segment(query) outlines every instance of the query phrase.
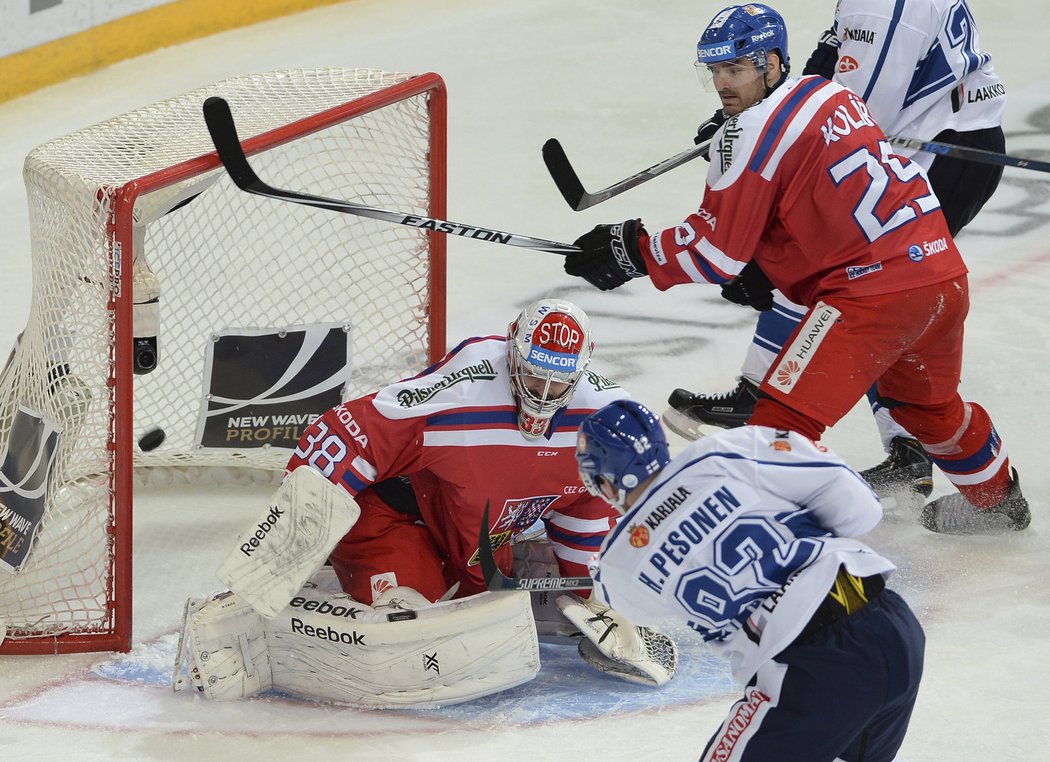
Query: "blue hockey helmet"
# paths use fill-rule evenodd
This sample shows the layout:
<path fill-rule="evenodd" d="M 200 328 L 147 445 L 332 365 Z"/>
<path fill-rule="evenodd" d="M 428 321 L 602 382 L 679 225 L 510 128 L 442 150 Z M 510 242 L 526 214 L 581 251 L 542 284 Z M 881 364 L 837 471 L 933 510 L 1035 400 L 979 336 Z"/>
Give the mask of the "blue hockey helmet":
<path fill-rule="evenodd" d="M 670 461 L 669 446 L 658 417 L 650 410 L 635 400 L 616 400 L 585 418 L 578 431 L 576 457 L 582 482 L 590 493 L 601 497 L 619 509 L 624 510 L 627 494 L 663 468 Z M 602 481 L 608 483 L 616 492 L 615 500 L 602 490 Z"/>
<path fill-rule="evenodd" d="M 704 31 L 697 45 L 697 67 L 750 56 L 758 68 L 765 70 L 768 62 L 768 52 L 775 50 L 779 52 L 784 71 L 789 70 L 788 44 L 786 24 L 778 12 L 766 5 L 755 3 L 729 6 L 718 13 Z"/>

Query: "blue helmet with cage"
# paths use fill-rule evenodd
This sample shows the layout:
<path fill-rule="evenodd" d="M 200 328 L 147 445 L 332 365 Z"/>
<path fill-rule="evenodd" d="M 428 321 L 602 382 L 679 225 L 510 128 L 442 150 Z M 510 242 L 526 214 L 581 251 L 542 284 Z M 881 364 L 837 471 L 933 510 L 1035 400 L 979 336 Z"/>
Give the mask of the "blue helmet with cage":
<path fill-rule="evenodd" d="M 759 68 L 763 69 L 767 66 L 769 52 L 775 50 L 779 52 L 784 71 L 789 71 L 788 42 L 786 25 L 781 15 L 770 7 L 762 4 L 754 3 L 727 7 L 718 13 L 704 31 L 697 45 L 697 66 L 703 66 L 749 56 Z"/>
<path fill-rule="evenodd" d="M 622 511 L 625 506 L 626 495 L 664 467 L 670 460 L 668 441 L 657 416 L 643 405 L 632 400 L 616 400 L 587 417 L 579 427 L 576 454 L 581 480 L 590 493 L 601 497 Z M 602 491 L 602 481 L 612 486 L 616 494 L 615 499 Z"/>

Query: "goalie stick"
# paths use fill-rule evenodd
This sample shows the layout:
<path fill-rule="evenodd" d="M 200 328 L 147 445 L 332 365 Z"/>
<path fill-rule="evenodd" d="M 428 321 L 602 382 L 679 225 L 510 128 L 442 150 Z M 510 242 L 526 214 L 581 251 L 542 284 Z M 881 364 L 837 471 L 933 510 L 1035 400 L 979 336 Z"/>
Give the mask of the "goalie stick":
<path fill-rule="evenodd" d="M 371 207 L 351 202 L 275 188 L 262 181 L 251 167 L 238 137 L 234 120 L 227 100 L 213 96 L 206 99 L 203 105 L 204 118 L 219 158 L 229 175 L 238 188 L 248 193 L 312 207 L 380 220 L 426 230 L 563 255 L 579 250 L 573 245 L 417 215 Z"/>
<path fill-rule="evenodd" d="M 553 180 L 570 207 L 576 211 L 587 209 L 657 177 L 700 156 L 708 150 L 709 142 L 702 143 L 643 170 L 601 190 L 589 193 L 584 187 L 558 140 L 552 137 L 544 145 L 542 150 L 544 161 Z M 952 158 L 1046 172 L 1050 172 L 1050 162 L 1022 158 L 980 149 L 896 136 L 887 138 L 892 145 L 922 151 Z"/>
<path fill-rule="evenodd" d="M 509 578 L 500 571 L 496 563 L 489 533 L 489 502 L 487 501 L 483 514 L 479 537 L 478 554 L 483 576 L 489 591 L 519 590 L 536 591 L 589 589 L 594 585 L 591 577 Z"/>

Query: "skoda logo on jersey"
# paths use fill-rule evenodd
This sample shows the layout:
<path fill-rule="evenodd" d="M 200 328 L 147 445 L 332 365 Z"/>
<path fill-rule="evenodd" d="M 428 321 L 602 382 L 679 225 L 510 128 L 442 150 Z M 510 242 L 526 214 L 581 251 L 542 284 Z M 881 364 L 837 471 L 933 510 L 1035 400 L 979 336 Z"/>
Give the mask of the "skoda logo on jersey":
<path fill-rule="evenodd" d="M 921 262 L 924 258 L 924 252 L 921 246 L 913 245 L 908 248 L 908 257 L 914 262 Z"/>

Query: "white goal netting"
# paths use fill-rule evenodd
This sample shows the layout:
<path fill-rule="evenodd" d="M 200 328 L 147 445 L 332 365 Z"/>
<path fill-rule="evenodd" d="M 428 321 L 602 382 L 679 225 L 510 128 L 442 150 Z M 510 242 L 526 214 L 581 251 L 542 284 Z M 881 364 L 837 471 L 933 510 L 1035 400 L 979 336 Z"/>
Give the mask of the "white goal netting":
<path fill-rule="evenodd" d="M 33 287 L 31 314 L 18 346 L 0 377 L 0 444 L 6 454 L 0 478 L 0 619 L 9 630 L 2 651 L 21 641 L 20 650 L 69 650 L 126 647 L 129 635 L 120 592 L 128 571 L 130 538 L 122 535 L 123 511 L 130 510 L 130 475 L 124 463 L 138 467 L 224 466 L 281 469 L 316 405 L 331 401 L 333 383 L 344 399 L 421 370 L 444 345 L 443 247 L 417 229 L 264 199 L 237 190 L 216 161 L 200 108 L 209 95 L 227 99 L 256 172 L 274 186 L 415 214 L 441 216 L 444 198 L 444 91 L 439 78 L 360 69 L 282 71 L 235 78 L 125 114 L 36 148 L 24 163 L 32 238 Z M 157 362 L 152 372 L 132 376 L 130 367 L 138 338 L 156 334 Z M 165 432 L 163 445 L 142 453 L 134 442 L 153 427 Z M 152 306 L 132 307 L 159 294 Z"/>

